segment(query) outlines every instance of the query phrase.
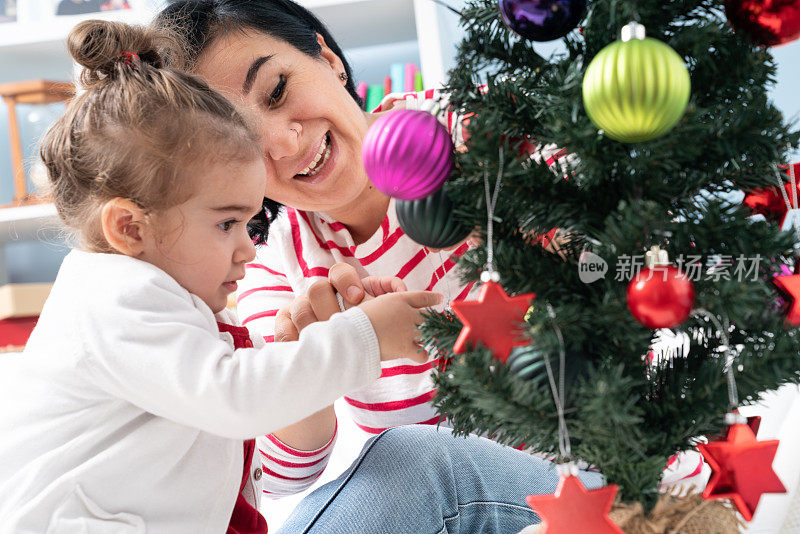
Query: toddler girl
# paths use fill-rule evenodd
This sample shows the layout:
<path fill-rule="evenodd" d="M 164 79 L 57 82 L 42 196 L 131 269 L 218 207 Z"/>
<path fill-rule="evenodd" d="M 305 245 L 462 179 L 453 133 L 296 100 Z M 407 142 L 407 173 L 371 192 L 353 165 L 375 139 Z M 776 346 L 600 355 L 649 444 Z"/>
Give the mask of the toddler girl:
<path fill-rule="evenodd" d="M 79 24 L 69 37 L 70 54 L 85 68 L 81 79 L 86 88 L 47 135 L 41 151 L 60 218 L 76 232 L 81 245 L 67 255 L 25 352 L 0 373 L 0 532 L 93 532 L 136 533 L 266 532 L 266 525 L 255 509 L 260 461 L 254 461 L 253 439 L 309 416 L 343 394 L 367 386 L 380 375 L 380 360 L 415 354 L 413 329 L 421 320 L 418 308 L 437 304 L 440 295 L 424 292 L 387 294 L 304 329 L 297 341 L 260 347 L 223 310 L 255 253 L 246 224 L 261 209 L 267 178 L 255 133 L 240 112 L 198 78 L 163 67 L 157 35 L 119 23 L 90 21 Z"/>

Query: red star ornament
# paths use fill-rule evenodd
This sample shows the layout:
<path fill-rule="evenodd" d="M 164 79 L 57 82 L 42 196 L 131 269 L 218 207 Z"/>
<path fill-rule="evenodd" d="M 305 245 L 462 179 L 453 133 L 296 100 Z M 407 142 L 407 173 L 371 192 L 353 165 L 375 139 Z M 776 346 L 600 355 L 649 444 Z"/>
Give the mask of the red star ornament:
<path fill-rule="evenodd" d="M 452 302 L 452 309 L 464 325 L 454 345 L 453 352 L 457 354 L 463 353 L 470 347 L 479 343 L 491 350 L 495 358 L 505 363 L 513 347 L 526 345 L 530 341 L 520 337 L 521 331 L 520 325 L 524 320 L 524 316 L 535 297 L 534 292 L 513 297 L 509 297 L 498 283 L 490 281 L 483 284 L 477 301 Z"/>
<path fill-rule="evenodd" d="M 530 495 L 526 497 L 527 504 L 542 518 L 543 527 L 538 534 L 575 534 L 579 533 L 604 534 L 625 534 L 608 516 L 618 489 L 618 485 L 610 485 L 588 491 L 576 476 L 562 474 L 555 493 L 551 495 Z"/>
<path fill-rule="evenodd" d="M 773 221 L 777 222 L 782 219 L 787 209 L 778 187 L 773 188 L 755 189 L 748 192 L 744 198 L 743 203 L 751 209 L 754 214 L 760 214 Z M 791 200 L 791 189 L 789 185 L 787 192 Z"/>
<path fill-rule="evenodd" d="M 798 268 L 800 268 L 800 262 L 799 262 L 795 269 L 795 274 L 774 277 L 772 282 L 782 294 L 787 302 L 786 313 L 786 322 L 793 327 L 800 325 L 800 274 L 798 274 Z"/>
<path fill-rule="evenodd" d="M 783 196 L 778 186 L 774 186 L 752 190 L 746 193 L 743 203 L 751 209 L 754 214 L 760 214 L 777 223 L 782 223 L 786 215 L 787 211 L 786 203 Z M 797 190 L 797 196 L 800 200 L 800 163 L 794 163 L 792 169 L 796 177 L 795 186 Z M 786 194 L 791 203 L 793 197 L 791 182 L 786 182 L 783 186 Z M 788 166 L 780 166 L 785 173 L 789 175 L 789 170 Z"/>
<path fill-rule="evenodd" d="M 729 428 L 725 439 L 697 445 L 699 451 L 712 469 L 712 476 L 702 496 L 706 499 L 731 499 L 747 522 L 751 520 L 763 493 L 785 493 L 785 488 L 771 467 L 779 444 L 779 440 L 758 441 L 750 427 L 745 424 L 734 424 Z"/>

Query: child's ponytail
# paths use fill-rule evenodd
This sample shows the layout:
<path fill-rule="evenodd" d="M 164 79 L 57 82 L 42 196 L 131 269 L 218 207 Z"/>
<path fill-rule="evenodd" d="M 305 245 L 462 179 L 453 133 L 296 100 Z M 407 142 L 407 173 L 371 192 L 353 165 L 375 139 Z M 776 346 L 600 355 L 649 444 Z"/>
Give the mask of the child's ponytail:
<path fill-rule="evenodd" d="M 196 76 L 165 67 L 165 54 L 178 54 L 178 47 L 161 31 L 116 22 L 94 20 L 78 23 L 68 38 L 69 52 L 84 69 L 79 78 L 86 90 L 71 102 L 62 118 L 57 121 L 44 138 L 40 153 L 47 169 L 54 203 L 63 222 L 78 233 L 84 247 L 95 251 L 112 252 L 105 241 L 100 224 L 100 210 L 106 201 L 119 197 L 128 199 L 147 211 L 162 210 L 185 201 L 193 191 L 191 181 L 184 179 L 209 164 L 243 162 L 262 157 L 255 130 L 233 105 Z"/>
<path fill-rule="evenodd" d="M 157 33 L 152 30 L 111 21 L 90 20 L 79 23 L 68 36 L 68 50 L 76 62 L 84 68 L 80 76 L 80 82 L 87 90 L 98 84 L 118 79 L 131 68 L 137 68 L 141 62 L 160 69 L 165 65 L 161 55 L 172 49 L 172 53 L 176 54 L 178 50 L 163 33 Z"/>

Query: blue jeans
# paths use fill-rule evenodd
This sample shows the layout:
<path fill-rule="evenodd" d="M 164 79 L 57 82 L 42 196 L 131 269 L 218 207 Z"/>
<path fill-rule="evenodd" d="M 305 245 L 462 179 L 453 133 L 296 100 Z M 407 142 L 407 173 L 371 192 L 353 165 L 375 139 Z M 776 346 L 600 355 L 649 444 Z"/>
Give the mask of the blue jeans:
<path fill-rule="evenodd" d="M 460 438 L 453 436 L 450 429 L 419 425 L 393 428 L 369 440 L 358 458 L 344 474 L 314 491 L 297 506 L 278 534 L 396 534 L 487 533 L 512 534 L 540 520 L 525 502 L 525 495 L 554 493 L 558 480 L 558 474 L 553 463 L 477 437 Z M 603 485 L 601 474 L 584 472 L 579 476 L 588 488 Z"/>

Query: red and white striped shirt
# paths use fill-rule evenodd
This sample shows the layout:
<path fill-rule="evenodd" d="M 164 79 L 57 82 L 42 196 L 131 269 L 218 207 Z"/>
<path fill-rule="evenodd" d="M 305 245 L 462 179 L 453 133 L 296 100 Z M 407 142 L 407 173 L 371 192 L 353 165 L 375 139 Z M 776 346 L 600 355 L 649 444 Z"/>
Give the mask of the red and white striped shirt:
<path fill-rule="evenodd" d="M 360 276 L 397 276 L 404 281 L 409 290 L 431 290 L 443 293 L 447 302 L 465 300 L 470 294 L 474 284 L 463 285 L 453 269 L 457 260 L 470 246 L 466 243 L 449 252 L 433 252 L 411 240 L 399 227 L 393 200 L 378 231 L 364 243 L 356 244 L 346 227 L 323 213 L 301 211 L 287 207 L 270 228 L 268 244 L 258 247 L 256 260 L 247 266 L 247 275 L 241 283 L 237 297 L 238 312 L 243 325 L 269 342 L 274 341 L 274 321 L 278 310 L 289 305 L 296 296 L 306 294 L 312 283 L 321 278 L 327 278 L 329 268 L 337 262 L 353 265 Z M 432 357 L 427 363 L 419 364 L 407 358 L 382 363 L 382 375 L 371 385 L 344 398 L 356 425 L 367 433 L 376 434 L 390 427 L 411 424 L 436 424 L 439 418 L 430 403 L 436 392 L 431 380 L 431 370 L 438 361 Z M 303 491 L 320 475 L 331 449 L 330 444 L 310 457 L 279 443 L 273 435 L 257 441 L 265 460 L 264 476 L 274 478 L 264 485 L 282 492 Z M 405 99 L 407 109 L 433 110 L 447 107 L 447 100 L 435 90 L 387 96 L 375 111 L 387 110 L 395 99 Z M 456 146 L 463 143 L 462 117 L 451 111 L 439 115 L 441 123 L 448 127 Z M 566 153 L 553 146 L 538 147 L 531 156 L 534 161 L 543 161 L 555 171 L 553 163 Z M 444 310 L 445 302 L 437 308 Z"/>
<path fill-rule="evenodd" d="M 273 223 L 267 245 L 258 247 L 256 260 L 248 265 L 245 279 L 241 282 L 237 308 L 244 326 L 264 336 L 266 341 L 273 341 L 275 316 L 278 310 L 290 304 L 297 295 L 306 294 L 311 284 L 321 278 L 327 278 L 329 268 L 339 261 L 353 265 L 360 276 L 396 276 L 402 279 L 410 290 L 431 290 L 440 292 L 448 299 L 458 301 L 466 298 L 473 284 L 463 287 L 453 270 L 457 258 L 469 248 L 465 243 L 453 251 L 434 253 L 412 241 L 399 226 L 392 202 L 378 232 L 364 243 L 356 245 L 346 228 L 322 214 L 305 212 L 289 208 Z M 345 398 L 357 425 L 366 432 L 377 433 L 393 426 L 417 423 L 439 422 L 429 402 L 436 393 L 429 378 L 436 359 L 421 365 L 408 358 L 382 362 L 382 375 L 376 383 Z"/>
<path fill-rule="evenodd" d="M 269 498 L 276 498 L 301 492 L 311 486 L 322 474 L 329 461 L 337 435 L 338 427 L 331 439 L 325 446 L 313 451 L 304 451 L 288 446 L 272 435 L 263 436 L 257 439 L 257 446 L 262 456 L 262 486 L 264 495 Z"/>

